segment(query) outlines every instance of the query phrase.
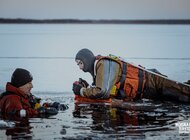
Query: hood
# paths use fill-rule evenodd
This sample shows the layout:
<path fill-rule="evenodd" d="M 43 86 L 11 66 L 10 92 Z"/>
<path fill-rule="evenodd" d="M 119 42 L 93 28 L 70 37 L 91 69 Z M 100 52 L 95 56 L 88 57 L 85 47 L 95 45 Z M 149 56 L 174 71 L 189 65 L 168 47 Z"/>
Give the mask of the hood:
<path fill-rule="evenodd" d="M 25 94 L 18 88 L 14 86 L 10 83 L 8 82 L 6 86 L 6 91 L 15 93 L 16 94 L 23 97 L 23 98 L 27 98 L 28 96 Z"/>
<path fill-rule="evenodd" d="M 94 67 L 95 59 L 96 59 L 94 55 L 90 50 L 85 48 L 86 49 L 82 49 L 79 51 L 78 52 L 76 55 L 75 60 L 80 60 L 82 61 L 84 65 L 84 69 L 83 70 L 84 72 L 88 72 L 92 74 L 90 75 L 94 75 Z"/>

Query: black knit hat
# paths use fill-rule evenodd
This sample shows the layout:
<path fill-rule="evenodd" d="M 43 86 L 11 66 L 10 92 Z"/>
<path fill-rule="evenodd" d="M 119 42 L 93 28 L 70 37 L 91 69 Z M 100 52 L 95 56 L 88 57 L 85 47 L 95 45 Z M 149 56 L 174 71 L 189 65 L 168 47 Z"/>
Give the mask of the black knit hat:
<path fill-rule="evenodd" d="M 13 73 L 11 79 L 11 84 L 16 87 L 19 87 L 24 85 L 32 81 L 33 79 L 33 78 L 30 72 L 26 70 L 21 68 L 17 68 Z"/>

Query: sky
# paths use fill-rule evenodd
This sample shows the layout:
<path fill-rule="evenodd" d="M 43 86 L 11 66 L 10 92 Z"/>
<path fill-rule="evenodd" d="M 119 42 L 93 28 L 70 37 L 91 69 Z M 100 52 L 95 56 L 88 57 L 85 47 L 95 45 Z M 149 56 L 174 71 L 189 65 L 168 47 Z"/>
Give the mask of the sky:
<path fill-rule="evenodd" d="M 75 18 L 82 19 L 190 19 L 190 0 L 0 0 L 0 18 L 25 18 L 46 19 L 50 19 L 54 18 L 59 19 Z"/>

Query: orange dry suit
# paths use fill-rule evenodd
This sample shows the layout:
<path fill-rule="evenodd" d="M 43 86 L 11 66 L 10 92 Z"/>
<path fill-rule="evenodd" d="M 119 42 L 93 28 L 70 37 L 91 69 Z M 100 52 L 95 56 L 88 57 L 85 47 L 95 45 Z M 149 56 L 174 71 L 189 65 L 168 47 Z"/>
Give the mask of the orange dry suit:
<path fill-rule="evenodd" d="M 189 85 L 173 81 L 162 75 L 154 72 L 149 71 L 142 67 L 131 64 L 120 59 L 116 57 L 111 57 L 107 56 L 105 57 L 101 56 L 97 56 L 94 66 L 94 80 L 95 86 L 87 88 L 82 88 L 81 96 L 93 99 L 105 99 L 114 98 L 128 100 L 134 100 L 142 98 L 146 98 L 161 99 L 164 97 L 168 99 L 180 101 L 185 102 L 189 102 L 190 89 Z"/>

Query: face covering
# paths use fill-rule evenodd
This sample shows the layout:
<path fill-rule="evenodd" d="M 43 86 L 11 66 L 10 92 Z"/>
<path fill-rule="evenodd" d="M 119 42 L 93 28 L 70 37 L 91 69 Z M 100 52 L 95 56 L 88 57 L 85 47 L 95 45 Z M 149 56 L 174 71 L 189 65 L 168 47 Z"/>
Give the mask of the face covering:
<path fill-rule="evenodd" d="M 84 66 L 84 67 L 83 71 L 86 72 L 92 73 L 90 74 L 93 75 L 94 73 L 94 67 L 95 57 L 93 53 L 88 49 L 84 48 L 86 49 L 81 49 L 76 55 L 75 60 L 81 60 L 83 62 Z"/>

